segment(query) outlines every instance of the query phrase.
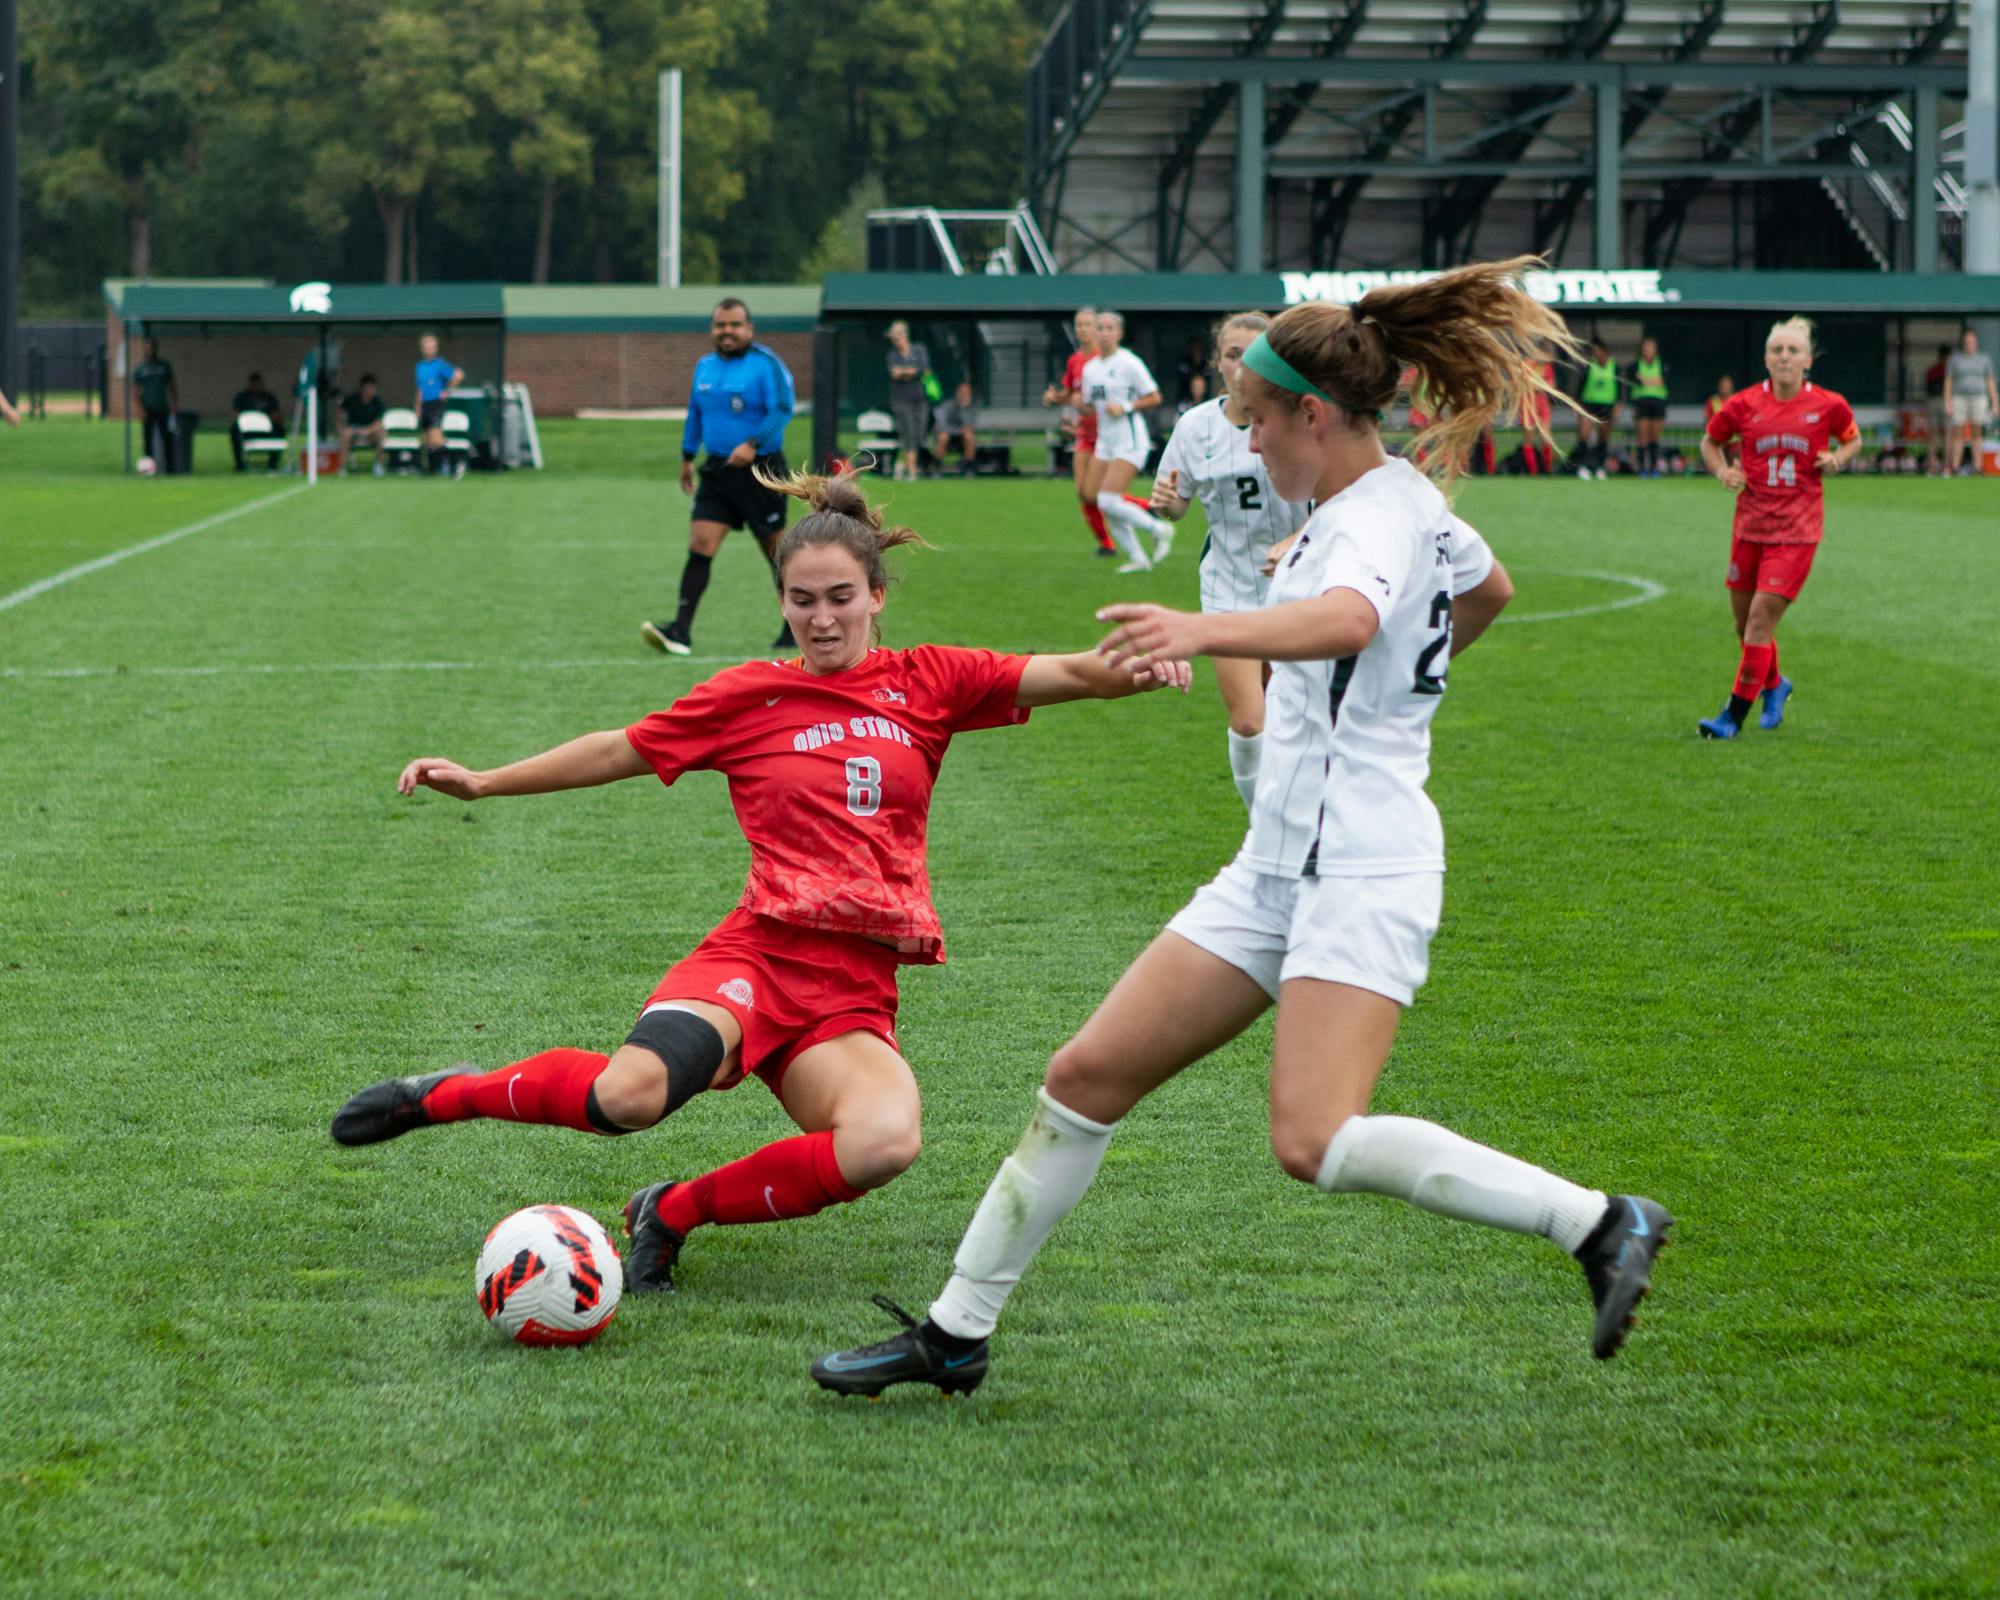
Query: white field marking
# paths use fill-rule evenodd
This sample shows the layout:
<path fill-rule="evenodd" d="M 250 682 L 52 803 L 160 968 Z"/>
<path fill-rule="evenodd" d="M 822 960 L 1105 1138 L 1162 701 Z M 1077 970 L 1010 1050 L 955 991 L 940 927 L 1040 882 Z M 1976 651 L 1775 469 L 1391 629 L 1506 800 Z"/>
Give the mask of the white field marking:
<path fill-rule="evenodd" d="M 627 668 L 656 672 L 675 662 L 698 666 L 728 666 L 760 658 L 743 655 L 690 655 L 663 662 L 657 655 L 487 663 L 463 661 L 362 662 L 313 664 L 242 664 L 54 667 L 46 668 L 0 667 L 0 680 L 61 680 L 124 677 L 199 678 L 317 674 L 547 672 Z M 1500 623 L 1540 623 L 1606 613 L 1649 603 L 1669 593 L 1665 585 L 1634 575 L 1579 571 L 1547 574 L 1627 584 L 1638 592 L 1615 600 L 1584 607 L 1499 617 Z"/>
<path fill-rule="evenodd" d="M 705 666 L 737 665 L 758 657 L 743 655 L 686 656 L 664 661 L 658 655 L 647 657 L 591 658 L 545 661 L 510 661 L 495 663 L 447 661 L 305 664 L 236 664 L 141 666 L 90 666 L 35 668 L 16 667 L 0 668 L 0 680 L 61 680 L 122 677 L 200 678 L 326 674 L 497 672 L 531 672 L 636 668 L 658 673 L 666 665 L 677 663 Z"/>
<path fill-rule="evenodd" d="M 11 609 L 69 582 L 105 569 L 130 558 L 158 549 L 182 539 L 304 492 L 306 486 L 296 485 L 229 510 L 97 558 L 35 582 L 0 598 L 0 611 Z"/>
<path fill-rule="evenodd" d="M 1504 614 L 1496 620 L 1501 623 L 1538 623 L 1582 617 L 1631 608 L 1657 600 L 1668 593 L 1666 586 L 1640 576 L 1594 571 L 1564 571 L 1544 574 L 1552 576 L 1597 580 L 1628 585 L 1638 592 L 1614 600 L 1583 607 L 1515 615 Z"/>

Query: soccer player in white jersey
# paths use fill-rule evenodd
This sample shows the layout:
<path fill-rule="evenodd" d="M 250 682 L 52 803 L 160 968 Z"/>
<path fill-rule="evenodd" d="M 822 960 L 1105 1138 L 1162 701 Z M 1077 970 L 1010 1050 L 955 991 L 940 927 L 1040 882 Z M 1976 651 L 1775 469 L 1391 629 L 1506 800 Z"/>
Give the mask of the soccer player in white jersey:
<path fill-rule="evenodd" d="M 1234 395 L 1244 350 L 1271 319 L 1256 311 L 1227 316 L 1213 332 L 1215 362 L 1225 382 L 1224 395 L 1190 408 L 1176 424 L 1160 463 L 1150 500 L 1153 512 L 1177 523 L 1197 498 L 1206 512 L 1208 532 L 1199 564 L 1201 610 L 1206 614 L 1247 610 L 1263 605 L 1270 583 L 1264 572 L 1272 547 L 1298 530 L 1311 508 L 1279 498 L 1272 488 L 1261 458 L 1249 447 L 1249 421 Z M 1228 758 L 1232 778 L 1247 808 L 1253 801 L 1264 717 L 1264 671 L 1262 661 L 1217 657 L 1213 666 L 1228 720 Z"/>
<path fill-rule="evenodd" d="M 1423 981 L 1441 902 L 1444 838 L 1426 792 L 1431 724 L 1453 655 L 1476 640 L 1512 595 L 1508 578 L 1482 542 L 1411 463 L 1384 454 L 1376 419 L 1394 401 L 1401 366 L 1414 366 L 1445 420 L 1426 432 L 1432 471 L 1448 477 L 1489 424 L 1547 386 L 1539 362 L 1574 348 L 1560 320 L 1516 286 L 1537 258 L 1517 258 L 1369 291 L 1352 308 L 1316 302 L 1290 308 L 1247 348 L 1238 396 L 1277 493 L 1318 507 L 1276 570 L 1267 605 L 1254 611 L 1190 615 L 1151 605 L 1115 604 L 1099 614 L 1117 626 L 1098 646 L 1114 661 L 1225 656 L 1273 662 L 1264 751 L 1250 830 L 1240 853 L 1134 962 L 1080 1032 L 1053 1055 L 1028 1133 L 987 1190 L 928 1318 L 877 1344 L 821 1357 L 812 1374 L 824 1388 L 871 1395 L 902 1381 L 966 1393 L 986 1374 L 989 1337 L 1011 1292 L 1048 1233 L 1084 1196 L 1118 1121 L 1150 1091 L 1239 1034 L 1276 1002 L 1270 1140 L 1283 1171 L 1324 1191 L 1387 1194 L 1447 1216 L 1550 1238 L 1580 1261 L 1595 1305 L 1592 1351 L 1602 1360 L 1621 1348 L 1671 1217 L 1652 1200 L 1583 1187 L 1419 1118 L 1367 1114 L 1402 1013 Z"/>
<path fill-rule="evenodd" d="M 1099 310 L 1096 323 L 1097 355 L 1084 365 L 1081 382 L 1084 401 L 1093 407 L 1097 425 L 1095 452 L 1099 470 L 1096 503 L 1130 558 L 1116 570 L 1122 573 L 1147 572 L 1170 552 L 1172 525 L 1125 499 L 1124 489 L 1146 464 L 1151 450 L 1151 435 L 1140 413 L 1157 407 L 1161 401 L 1160 389 L 1142 360 L 1121 347 L 1125 321 L 1118 312 Z M 1149 533 L 1154 542 L 1150 555 L 1140 543 L 1139 534 Z"/>

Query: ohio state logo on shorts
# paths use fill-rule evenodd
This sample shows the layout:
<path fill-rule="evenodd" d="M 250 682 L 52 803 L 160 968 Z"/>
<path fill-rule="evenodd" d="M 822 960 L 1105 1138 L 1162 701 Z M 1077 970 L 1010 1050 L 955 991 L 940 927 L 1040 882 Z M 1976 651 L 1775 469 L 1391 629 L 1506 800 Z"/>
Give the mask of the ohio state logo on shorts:
<path fill-rule="evenodd" d="M 717 992 L 733 1002 L 746 1008 L 752 1008 L 754 1003 L 752 986 L 748 980 L 741 978 L 732 978 L 719 985 Z"/>

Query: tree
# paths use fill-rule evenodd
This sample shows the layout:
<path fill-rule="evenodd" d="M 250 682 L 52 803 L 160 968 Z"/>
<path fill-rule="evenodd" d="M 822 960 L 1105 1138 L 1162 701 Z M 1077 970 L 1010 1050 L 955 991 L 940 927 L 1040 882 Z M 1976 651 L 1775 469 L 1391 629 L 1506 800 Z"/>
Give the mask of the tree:
<path fill-rule="evenodd" d="M 536 185 L 537 203 L 532 281 L 548 283 L 557 187 L 583 180 L 590 172 L 591 148 L 585 125 L 591 93 L 604 74 L 599 42 L 586 17 L 581 0 L 496 0 L 482 21 L 507 48 L 488 53 L 472 74 L 470 88 L 517 128 L 507 150 L 513 170 Z"/>
<path fill-rule="evenodd" d="M 418 280 L 418 202 L 429 192 L 435 199 L 482 178 L 492 161 L 491 147 L 479 137 L 478 104 L 468 85 L 474 66 L 494 41 L 483 35 L 484 8 L 456 0 L 414 9 L 386 0 L 324 9 L 317 14 L 318 58 L 328 81 L 342 86 L 343 94 L 323 97 L 318 109 L 323 135 L 316 143 L 312 194 L 303 202 L 323 217 L 341 198 L 365 189 L 380 217 L 384 234 L 383 281 L 392 284 Z"/>
<path fill-rule="evenodd" d="M 123 218 L 126 271 L 142 279 L 152 271 L 152 221 L 162 179 L 199 160 L 206 110 L 226 88 L 221 58 L 214 49 L 218 8 L 214 0 L 55 0 L 30 11 L 22 52 L 34 77 L 38 114 L 53 131 L 56 143 L 30 179 L 39 194 L 54 207 L 114 199 Z"/>

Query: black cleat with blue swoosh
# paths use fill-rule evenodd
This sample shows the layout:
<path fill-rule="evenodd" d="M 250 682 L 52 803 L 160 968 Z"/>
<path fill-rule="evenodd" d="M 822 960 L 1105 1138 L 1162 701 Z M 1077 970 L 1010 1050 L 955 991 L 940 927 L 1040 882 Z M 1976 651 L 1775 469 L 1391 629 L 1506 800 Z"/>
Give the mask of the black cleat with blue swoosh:
<path fill-rule="evenodd" d="M 985 1339 L 949 1352 L 927 1336 L 928 1323 L 920 1323 L 887 1297 L 875 1295 L 872 1301 L 903 1324 L 903 1331 L 892 1338 L 858 1348 L 835 1352 L 815 1361 L 810 1372 L 819 1386 L 841 1394 L 874 1397 L 895 1384 L 913 1382 L 929 1383 L 945 1394 L 970 1394 L 983 1381 L 988 1369 L 988 1343 Z"/>
<path fill-rule="evenodd" d="M 1576 1253 L 1588 1280 L 1596 1310 L 1592 1352 L 1600 1360 L 1612 1358 L 1622 1346 L 1634 1321 L 1638 1303 L 1649 1291 L 1651 1267 L 1674 1219 L 1662 1206 L 1642 1196 L 1612 1195 L 1604 1217 Z"/>

